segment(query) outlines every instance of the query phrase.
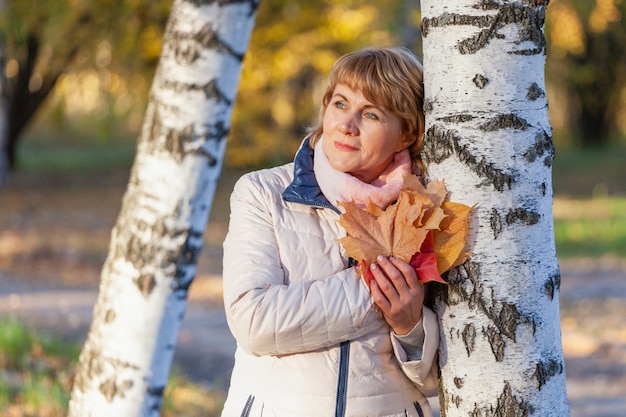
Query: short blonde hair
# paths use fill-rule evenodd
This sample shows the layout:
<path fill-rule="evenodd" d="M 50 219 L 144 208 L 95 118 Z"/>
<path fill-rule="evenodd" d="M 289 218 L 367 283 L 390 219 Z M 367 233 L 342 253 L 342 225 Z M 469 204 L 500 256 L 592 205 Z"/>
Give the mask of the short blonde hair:
<path fill-rule="evenodd" d="M 322 99 L 318 120 L 310 129 L 310 143 L 313 148 L 323 133 L 323 116 L 338 84 L 344 84 L 354 90 L 360 91 L 366 99 L 389 110 L 401 119 L 403 132 L 408 132 L 416 137 L 409 149 L 413 161 L 422 171 L 421 151 L 423 146 L 425 125 L 423 107 L 424 96 L 423 87 L 423 70 L 421 64 L 415 55 L 405 48 L 398 47 L 388 48 L 370 47 L 344 55 L 336 61 L 331 70 L 327 86 Z"/>

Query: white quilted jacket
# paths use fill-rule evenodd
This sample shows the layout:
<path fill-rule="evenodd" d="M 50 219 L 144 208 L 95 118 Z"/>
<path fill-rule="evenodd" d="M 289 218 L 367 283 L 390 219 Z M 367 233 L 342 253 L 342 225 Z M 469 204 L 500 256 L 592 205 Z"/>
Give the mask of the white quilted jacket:
<path fill-rule="evenodd" d="M 435 314 L 425 307 L 423 311 L 425 338 L 421 361 L 409 361 L 403 348 L 391 333 L 389 326 L 375 313 L 368 312 L 372 303 L 367 287 L 348 264 L 349 260 L 337 239 L 346 233 L 338 223 L 338 213 L 321 195 L 313 178 L 311 152 L 305 143 L 296 157 L 296 182 L 282 195 L 294 179 L 294 164 L 247 174 L 238 181 L 231 197 L 231 221 L 224 247 L 224 300 L 229 326 L 237 342 L 234 370 L 222 417 L 257 416 L 271 417 L 416 416 L 432 416 L 426 397 L 437 394 L 437 369 L 435 360 L 439 337 Z"/>

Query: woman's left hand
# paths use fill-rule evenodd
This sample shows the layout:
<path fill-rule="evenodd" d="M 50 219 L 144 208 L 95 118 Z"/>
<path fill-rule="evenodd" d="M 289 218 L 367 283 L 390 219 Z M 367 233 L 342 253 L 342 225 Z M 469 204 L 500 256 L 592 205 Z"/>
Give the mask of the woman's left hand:
<path fill-rule="evenodd" d="M 370 284 L 370 289 L 374 302 L 379 308 L 387 322 L 396 334 L 401 335 L 408 334 L 421 319 L 424 296 L 424 285 L 420 283 L 413 267 L 407 263 L 393 256 L 388 258 L 379 256 L 376 264 L 372 264 L 370 269 L 374 277 Z"/>

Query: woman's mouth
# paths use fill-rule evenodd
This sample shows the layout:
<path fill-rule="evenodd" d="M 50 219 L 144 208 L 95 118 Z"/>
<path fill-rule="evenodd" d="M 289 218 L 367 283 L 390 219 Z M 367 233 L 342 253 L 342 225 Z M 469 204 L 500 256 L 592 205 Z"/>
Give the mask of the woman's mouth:
<path fill-rule="evenodd" d="M 339 150 L 340 151 L 350 152 L 351 151 L 355 151 L 358 149 L 348 144 L 336 141 L 334 143 L 335 148 Z"/>

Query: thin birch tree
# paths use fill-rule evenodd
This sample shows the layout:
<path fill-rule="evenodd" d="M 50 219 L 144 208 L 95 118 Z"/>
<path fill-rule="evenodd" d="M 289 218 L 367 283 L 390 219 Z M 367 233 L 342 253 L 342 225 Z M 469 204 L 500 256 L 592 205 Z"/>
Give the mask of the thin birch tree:
<path fill-rule="evenodd" d="M 441 371 L 440 403 L 442 416 L 516 416 L 563 417 L 569 415 L 561 340 L 558 297 L 560 276 L 553 233 L 551 167 L 555 153 L 549 120 L 544 78 L 546 48 L 543 27 L 548 0 L 421 0 L 423 33 L 427 135 L 424 155 L 430 180 L 444 179 L 452 200 L 475 206 L 471 227 L 471 259 L 448 275 L 450 285 L 439 290 L 435 297 L 435 308 L 441 323 L 440 367 Z"/>
<path fill-rule="evenodd" d="M 154 80 L 134 163 L 120 213 L 112 232 L 108 258 L 104 265 L 92 324 L 82 352 L 69 406 L 69 417 L 102 417 L 158 416 L 174 353 L 180 323 L 185 313 L 188 289 L 195 275 L 197 259 L 221 167 L 243 59 L 253 27 L 258 0 L 175 0 L 166 29 L 162 54 Z"/>

